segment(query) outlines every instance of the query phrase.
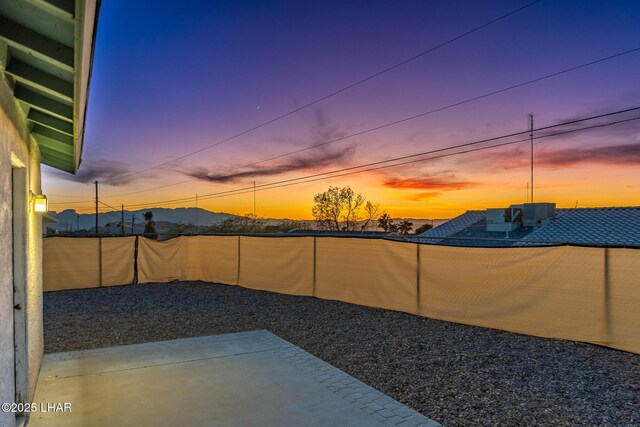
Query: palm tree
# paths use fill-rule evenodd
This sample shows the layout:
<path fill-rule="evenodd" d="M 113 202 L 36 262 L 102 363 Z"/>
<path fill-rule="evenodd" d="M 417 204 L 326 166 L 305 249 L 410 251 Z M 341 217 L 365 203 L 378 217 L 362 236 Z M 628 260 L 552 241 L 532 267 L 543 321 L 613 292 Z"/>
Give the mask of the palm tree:
<path fill-rule="evenodd" d="M 407 220 L 403 220 L 397 225 L 397 229 L 400 234 L 408 234 L 413 228 L 413 223 Z"/>

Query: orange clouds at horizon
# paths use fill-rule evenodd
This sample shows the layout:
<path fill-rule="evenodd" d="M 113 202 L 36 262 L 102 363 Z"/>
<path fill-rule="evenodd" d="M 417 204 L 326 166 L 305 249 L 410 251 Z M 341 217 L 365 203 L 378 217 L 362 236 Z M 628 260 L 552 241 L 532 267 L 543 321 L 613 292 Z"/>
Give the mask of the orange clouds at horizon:
<path fill-rule="evenodd" d="M 525 166 L 516 166 L 505 169 L 469 172 L 463 176 L 441 174 L 419 178 L 404 178 L 376 173 L 364 174 L 308 183 L 271 190 L 256 191 L 256 214 L 261 217 L 301 219 L 311 219 L 312 196 L 332 186 L 350 186 L 357 192 L 361 193 L 395 217 L 425 218 L 432 219 L 453 217 L 466 211 L 491 207 L 502 207 L 527 201 L 527 183 L 530 170 Z M 634 164 L 606 168 L 599 164 L 584 163 L 570 167 L 542 165 L 535 170 L 535 201 L 557 202 L 558 207 L 632 206 L 640 205 L 639 166 Z M 253 191 L 247 193 L 214 198 L 199 198 L 197 206 L 209 210 L 242 215 L 253 212 Z M 130 195 L 123 198 L 122 203 L 136 204 L 185 197 L 184 189 L 175 188 L 155 192 Z M 172 204 L 159 204 L 149 203 L 145 208 L 160 207 L 172 208 L 196 206 L 195 200 Z M 192 196 L 206 194 L 212 190 L 211 186 L 198 184 L 193 189 Z M 92 202 L 84 202 L 84 208 L 78 210 L 86 213 L 93 213 Z M 106 203 L 119 207 L 120 201 L 114 202 L 105 191 L 104 198 Z M 243 188 L 247 185 L 237 184 L 226 188 Z M 55 197 L 50 197 L 53 203 L 50 209 L 56 209 Z M 217 185 L 214 191 L 225 191 Z M 73 208 L 73 204 L 64 207 Z"/>

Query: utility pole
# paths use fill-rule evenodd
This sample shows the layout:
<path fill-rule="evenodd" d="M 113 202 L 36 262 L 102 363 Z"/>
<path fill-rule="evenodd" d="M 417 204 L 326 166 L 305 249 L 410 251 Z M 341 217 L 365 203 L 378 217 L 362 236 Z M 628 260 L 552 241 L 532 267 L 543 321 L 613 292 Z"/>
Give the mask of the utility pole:
<path fill-rule="evenodd" d="M 135 218 L 135 214 L 132 214 L 132 218 L 131 231 L 132 236 L 134 233 L 134 228 Z"/>
<path fill-rule="evenodd" d="M 253 184 L 253 212 L 254 220 L 256 217 L 256 183 L 254 179 Z"/>
<path fill-rule="evenodd" d="M 98 186 L 99 184 L 97 180 L 94 182 L 95 186 L 95 231 L 96 235 L 99 235 L 99 226 L 98 215 L 99 193 Z"/>
<path fill-rule="evenodd" d="M 533 133 L 534 127 L 534 118 L 533 114 L 529 114 L 530 124 L 530 136 L 531 164 L 530 177 L 531 189 L 530 187 L 531 193 L 531 203 L 534 203 L 534 137 Z"/>
<path fill-rule="evenodd" d="M 79 232 L 79 225 L 80 215 L 78 214 L 76 214 L 76 232 Z"/>
<path fill-rule="evenodd" d="M 195 222 L 196 228 L 198 225 L 198 195 L 196 192 L 195 199 L 195 204 L 196 208 L 195 217 Z"/>
<path fill-rule="evenodd" d="M 125 231 L 124 210 L 124 206 L 122 203 L 121 208 L 121 229 L 122 235 L 125 235 Z"/>

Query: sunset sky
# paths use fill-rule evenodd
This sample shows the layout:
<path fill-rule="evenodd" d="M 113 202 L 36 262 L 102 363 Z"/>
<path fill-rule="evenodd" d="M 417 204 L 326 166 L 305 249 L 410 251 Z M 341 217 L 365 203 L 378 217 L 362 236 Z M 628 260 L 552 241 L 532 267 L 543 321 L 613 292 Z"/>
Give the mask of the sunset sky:
<path fill-rule="evenodd" d="M 640 50 L 518 88 L 296 154 L 250 166 L 243 166 L 446 106 L 616 54 L 640 47 L 640 1 L 541 1 L 513 15 L 330 98 L 260 128 L 180 160 L 172 161 L 238 134 L 388 68 L 531 2 L 527 1 L 229 1 L 185 1 L 177 8 L 175 1 L 134 2 L 115 0 L 102 2 L 95 54 L 82 161 L 78 176 L 66 175 L 43 165 L 43 187 L 53 211 L 74 208 L 81 212 L 93 212 L 93 180 L 101 181 L 101 200 L 110 205 L 129 209 L 196 206 L 195 199 L 174 203 L 170 200 L 199 196 L 198 207 L 241 215 L 253 211 L 253 193 L 211 198 L 205 195 L 295 178 L 527 130 L 529 113 L 533 113 L 536 128 L 640 105 Z M 264 217 L 310 218 L 313 195 L 332 186 L 350 186 L 397 217 L 448 218 L 470 209 L 505 206 L 526 201 L 529 176 L 529 146 L 527 142 L 499 148 L 256 192 L 257 215 Z M 640 205 L 640 120 L 536 141 L 535 200 L 556 202 L 559 207 Z M 640 110 L 578 125 L 585 126 L 640 116 Z"/>

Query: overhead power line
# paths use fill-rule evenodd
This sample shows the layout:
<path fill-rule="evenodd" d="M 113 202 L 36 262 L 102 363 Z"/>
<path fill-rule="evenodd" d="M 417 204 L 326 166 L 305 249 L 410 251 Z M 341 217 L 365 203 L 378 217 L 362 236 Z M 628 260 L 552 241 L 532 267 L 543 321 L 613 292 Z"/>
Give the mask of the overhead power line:
<path fill-rule="evenodd" d="M 102 201 L 99 201 L 99 203 L 105 206 L 110 208 L 114 211 L 120 211 L 120 209 L 115 208 L 112 206 Z"/>
<path fill-rule="evenodd" d="M 98 202 L 103 205 L 108 207 L 114 211 L 112 212 L 121 212 L 122 210 L 123 209 L 119 209 L 115 208 L 112 206 L 101 201 Z M 133 215 L 129 213 L 124 214 L 127 215 L 129 218 L 130 219 Z M 119 220 L 121 219 L 120 217 Z M 111 213 L 110 211 L 109 213 Z"/>
<path fill-rule="evenodd" d="M 50 202 L 47 204 L 52 205 L 74 205 L 90 203 L 94 203 L 94 200 L 92 200 L 86 199 L 88 200 L 72 201 L 74 202 L 69 201 L 61 202 Z M 47 196 L 50 197 L 56 197 L 54 196 Z"/>
<path fill-rule="evenodd" d="M 534 83 L 589 66 L 640 50 L 640 47 L 573 67 L 510 86 L 441 107 L 381 125 L 352 134 L 337 138 L 279 155 L 230 169 L 229 172 L 248 167 L 300 153 L 309 150 L 358 136 L 419 118 L 469 103 Z"/>
<path fill-rule="evenodd" d="M 52 197 L 71 198 L 85 198 L 88 196 L 80 195 L 74 195 L 56 194 L 47 194 L 48 197 Z"/>
<path fill-rule="evenodd" d="M 464 151 L 445 154 L 433 157 L 416 159 L 390 165 L 385 164 L 413 158 L 476 145 L 488 142 L 530 133 L 525 131 L 456 145 L 409 155 L 402 156 L 340 169 L 294 178 L 259 185 L 255 187 L 258 191 L 314 181 L 382 169 L 456 155 L 519 143 L 531 140 L 527 138 Z M 604 127 L 640 119 L 640 116 L 635 118 L 627 119 L 575 129 L 535 137 L 535 139 L 542 139 L 592 129 Z M 640 107 L 632 108 L 571 121 L 539 128 L 534 130 L 537 132 L 586 121 L 631 111 L 640 110 Z M 198 196 L 199 200 L 241 194 L 254 191 L 254 186 L 213 193 Z M 135 204 L 134 206 L 183 203 L 195 199 L 191 197 Z M 376 166 L 369 169 L 361 169 Z"/>
<path fill-rule="evenodd" d="M 530 141 L 530 138 L 520 139 L 520 140 L 501 143 L 483 147 L 473 148 L 466 150 L 452 153 L 448 153 L 421 159 L 412 160 L 394 164 L 375 167 L 321 177 L 316 177 L 311 179 L 299 178 L 299 181 L 287 183 L 284 181 L 279 185 L 274 185 L 279 183 L 271 183 L 271 185 L 255 191 L 264 191 L 284 187 L 339 177 L 390 168 L 432 160 L 496 148 Z M 632 118 L 601 124 L 550 134 L 534 138 L 535 140 L 553 137 L 576 132 L 605 127 L 637 120 L 640 120 L 640 116 Z M 254 191 L 251 187 L 247 187 L 244 191 L 223 195 L 213 195 L 209 197 L 202 198 L 207 199 L 232 196 L 250 193 Z M 313 177 L 309 175 L 307 178 Z"/>
<path fill-rule="evenodd" d="M 625 51 L 575 66 L 566 69 L 542 76 L 520 83 L 512 85 L 444 106 L 370 128 L 337 138 L 275 156 L 221 171 L 221 173 L 230 172 L 275 160 L 334 143 L 403 123 L 449 109 L 499 94 L 561 75 L 629 54 L 640 51 L 640 47 Z M 195 178 L 150 189 L 142 190 L 110 196 L 110 198 L 164 188 L 189 182 L 197 181 L 197 178 Z"/>
<path fill-rule="evenodd" d="M 530 7 L 543 0 L 535 0 L 523 6 L 489 21 L 481 25 L 406 59 L 348 85 L 307 103 L 301 106 L 226 138 L 194 151 L 178 157 L 169 161 L 138 171 L 126 174 L 111 179 L 118 180 L 128 177 L 144 173 L 159 167 L 164 166 L 197 154 L 230 141 L 294 114 L 349 90 L 395 69 L 444 47 L 517 13 Z"/>

